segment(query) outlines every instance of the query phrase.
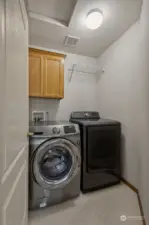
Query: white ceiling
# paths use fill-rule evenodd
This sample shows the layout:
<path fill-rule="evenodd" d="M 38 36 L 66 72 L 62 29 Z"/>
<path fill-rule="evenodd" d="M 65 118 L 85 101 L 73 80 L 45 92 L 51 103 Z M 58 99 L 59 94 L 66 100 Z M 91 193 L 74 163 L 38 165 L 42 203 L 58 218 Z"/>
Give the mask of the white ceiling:
<path fill-rule="evenodd" d="M 29 7 L 30 11 L 38 13 L 44 16 L 46 16 L 63 22 L 64 21 L 67 25 L 73 12 L 74 7 L 76 3 L 76 0 L 29 0 Z"/>
<path fill-rule="evenodd" d="M 29 0 L 30 22 L 29 20 L 30 28 L 30 44 L 44 48 L 55 49 L 62 51 L 97 57 L 101 54 L 114 42 L 134 23 L 139 19 L 141 10 L 142 0 L 41 0 Z M 84 22 L 87 14 L 90 10 L 97 8 L 103 11 L 104 19 L 103 23 L 99 29 L 95 30 L 89 30 L 85 27 Z M 69 47 L 64 45 L 64 40 L 67 35 L 71 35 L 80 38 L 80 39 L 76 47 Z"/>

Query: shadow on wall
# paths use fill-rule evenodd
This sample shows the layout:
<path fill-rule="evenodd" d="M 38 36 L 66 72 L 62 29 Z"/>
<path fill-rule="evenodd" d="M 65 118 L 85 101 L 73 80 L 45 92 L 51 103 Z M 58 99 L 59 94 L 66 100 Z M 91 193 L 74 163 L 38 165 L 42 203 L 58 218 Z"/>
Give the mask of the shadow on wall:
<path fill-rule="evenodd" d="M 125 158 L 126 149 L 125 151 L 126 147 L 126 139 L 124 134 L 122 132 L 121 141 L 121 172 L 122 176 L 121 174 L 122 178 L 124 178 L 125 170 L 124 164 L 125 165 L 124 161 L 126 157 Z"/>

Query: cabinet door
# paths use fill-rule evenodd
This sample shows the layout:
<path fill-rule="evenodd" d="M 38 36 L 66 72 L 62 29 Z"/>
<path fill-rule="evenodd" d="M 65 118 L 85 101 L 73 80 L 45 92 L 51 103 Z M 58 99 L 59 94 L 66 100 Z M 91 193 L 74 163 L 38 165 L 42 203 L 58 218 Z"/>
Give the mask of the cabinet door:
<path fill-rule="evenodd" d="M 44 93 L 44 97 L 55 98 L 56 98 L 60 99 L 64 97 L 64 72 L 63 57 L 56 56 L 52 55 L 45 55 L 44 58 L 44 72 L 43 77 Z"/>
<path fill-rule="evenodd" d="M 33 53 L 30 49 L 29 58 L 29 96 L 32 97 L 41 97 L 43 96 L 42 79 L 42 64 L 43 58 L 41 54 L 34 52 Z"/>

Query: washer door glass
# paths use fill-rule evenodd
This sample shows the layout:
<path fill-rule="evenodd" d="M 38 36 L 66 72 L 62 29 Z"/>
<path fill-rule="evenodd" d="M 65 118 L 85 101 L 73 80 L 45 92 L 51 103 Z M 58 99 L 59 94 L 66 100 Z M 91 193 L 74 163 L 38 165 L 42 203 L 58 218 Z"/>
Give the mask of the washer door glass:
<path fill-rule="evenodd" d="M 57 146 L 55 147 L 51 147 L 44 155 L 41 160 L 40 167 L 40 172 L 44 179 L 56 181 L 54 180 L 60 180 L 68 174 L 72 166 L 72 156 L 69 151 L 65 148 L 63 147 Z"/>
<path fill-rule="evenodd" d="M 45 188 L 47 188 L 54 189 L 63 187 L 69 183 L 80 169 L 80 150 L 70 141 L 62 138 L 58 138 L 56 139 L 52 139 L 45 142 L 38 147 L 33 156 L 31 164 L 32 164 L 32 173 L 35 180 L 39 185 Z"/>

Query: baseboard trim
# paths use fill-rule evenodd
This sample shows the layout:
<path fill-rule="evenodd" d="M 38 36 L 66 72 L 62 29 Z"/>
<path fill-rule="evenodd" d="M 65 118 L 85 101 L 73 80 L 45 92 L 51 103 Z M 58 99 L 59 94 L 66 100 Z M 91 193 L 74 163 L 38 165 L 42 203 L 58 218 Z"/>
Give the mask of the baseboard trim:
<path fill-rule="evenodd" d="M 146 225 L 145 217 L 144 214 L 142 202 L 140 197 L 139 190 L 133 185 L 126 180 L 127 179 L 121 178 L 121 181 L 131 189 L 137 194 L 138 202 L 140 210 L 141 215 L 143 219 L 143 221 L 142 219 L 143 225 Z"/>
<path fill-rule="evenodd" d="M 135 192 L 138 193 L 138 189 L 126 180 L 123 178 L 121 178 L 121 181 L 131 189 Z"/>

